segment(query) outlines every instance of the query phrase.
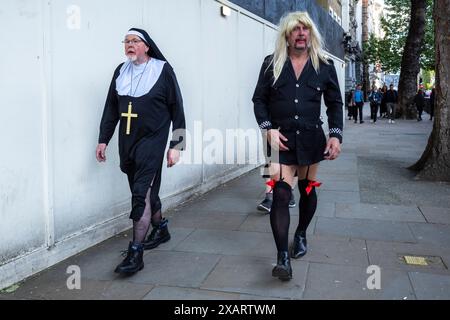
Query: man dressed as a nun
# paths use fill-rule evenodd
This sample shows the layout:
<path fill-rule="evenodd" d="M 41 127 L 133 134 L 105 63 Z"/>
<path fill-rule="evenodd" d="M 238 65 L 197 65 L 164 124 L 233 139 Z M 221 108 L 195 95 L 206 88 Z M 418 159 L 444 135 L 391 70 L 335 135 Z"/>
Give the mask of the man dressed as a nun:
<path fill-rule="evenodd" d="M 109 89 L 101 121 L 96 157 L 99 162 L 106 161 L 105 151 L 119 121 L 119 144 L 120 168 L 127 176 L 132 195 L 132 206 L 130 217 L 133 221 L 133 240 L 129 244 L 126 258 L 116 267 L 115 272 L 122 274 L 132 274 L 144 268 L 143 257 L 143 249 L 152 249 L 170 239 L 166 219 L 162 218 L 159 194 L 163 161 L 171 123 L 172 123 L 172 137 L 167 154 L 167 166 L 171 167 L 177 163 L 185 143 L 185 120 L 181 93 L 173 70 L 146 31 L 132 27 L 123 40 L 128 61 L 119 65 L 116 69 Z M 145 239 L 151 223 L 153 228 L 149 236 Z"/>

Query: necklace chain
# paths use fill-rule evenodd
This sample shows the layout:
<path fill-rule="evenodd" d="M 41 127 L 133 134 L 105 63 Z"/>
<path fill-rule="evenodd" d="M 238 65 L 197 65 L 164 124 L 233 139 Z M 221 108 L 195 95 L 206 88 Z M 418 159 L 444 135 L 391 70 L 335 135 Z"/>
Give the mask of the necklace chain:
<path fill-rule="evenodd" d="M 134 96 L 136 93 L 139 85 L 144 73 L 147 66 L 150 60 L 151 59 L 147 60 L 146 65 L 145 63 L 144 70 L 142 72 L 138 82 L 133 95 L 132 94 L 132 90 L 133 74 L 133 67 L 132 65 L 131 74 L 131 79 L 130 92 L 130 96 Z"/>

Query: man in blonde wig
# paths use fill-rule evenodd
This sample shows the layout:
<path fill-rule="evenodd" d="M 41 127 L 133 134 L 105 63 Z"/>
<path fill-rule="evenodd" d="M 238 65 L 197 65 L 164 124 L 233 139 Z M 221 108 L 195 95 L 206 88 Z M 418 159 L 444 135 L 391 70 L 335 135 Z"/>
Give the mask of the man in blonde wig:
<path fill-rule="evenodd" d="M 343 115 L 341 94 L 335 68 L 331 60 L 327 59 L 322 48 L 322 38 L 307 12 L 292 12 L 281 18 L 274 54 L 266 57 L 262 65 L 257 85 L 253 97 L 255 117 L 261 130 L 263 130 L 271 148 L 271 156 L 273 160 L 270 165 L 273 190 L 273 201 L 270 213 L 270 221 L 277 249 L 277 264 L 272 271 L 272 275 L 282 280 L 292 279 L 292 269 L 290 263 L 290 257 L 297 259 L 305 254 L 307 250 L 306 231 L 317 207 L 317 197 L 315 189 L 321 185 L 316 179 L 319 161 L 325 160 L 334 160 L 339 156 L 342 139 Z M 297 170 L 299 178 L 298 185 L 300 193 L 299 210 L 299 220 L 290 254 L 288 250 L 288 233 L 290 221 L 289 208 L 294 175 Z M 320 118 L 322 95 L 325 101 L 329 130 L 329 139 L 325 136 Z M 278 157 L 273 157 L 276 151 Z"/>

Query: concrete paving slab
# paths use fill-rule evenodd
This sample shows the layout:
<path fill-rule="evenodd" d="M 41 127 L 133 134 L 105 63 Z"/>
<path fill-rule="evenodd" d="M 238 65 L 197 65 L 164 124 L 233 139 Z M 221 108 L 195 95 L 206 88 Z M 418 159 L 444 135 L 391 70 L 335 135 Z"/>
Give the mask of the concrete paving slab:
<path fill-rule="evenodd" d="M 330 218 L 335 217 L 335 210 L 336 206 L 335 203 L 330 202 L 326 202 L 318 201 L 315 217 L 328 217 Z"/>
<path fill-rule="evenodd" d="M 346 266 L 317 263 L 311 263 L 310 266 L 304 295 L 303 299 L 326 299 L 341 300 L 346 299 L 355 300 L 353 299 L 361 300 L 384 299 L 389 300 L 393 299 L 398 300 L 415 300 L 415 295 L 406 272 L 386 270 L 380 269 L 381 273 L 380 289 L 369 289 L 367 285 L 368 278 L 374 275 L 372 272 L 367 273 L 367 268 L 352 266 Z"/>
<path fill-rule="evenodd" d="M 251 199 L 235 197 L 229 197 L 229 198 L 218 195 L 214 198 L 204 197 L 199 198 L 193 202 L 186 203 L 182 206 L 173 211 L 180 212 L 188 212 L 197 213 L 204 212 L 212 214 L 219 213 L 229 213 L 247 215 L 245 214 L 253 213 L 257 211 L 255 201 L 257 201 L 256 195 L 255 193 L 255 198 Z"/>
<path fill-rule="evenodd" d="M 423 300 L 446 300 L 450 299 L 450 275 L 440 275 L 424 273 L 416 272 L 410 272 L 409 275 L 416 295 L 418 299 Z"/>
<path fill-rule="evenodd" d="M 340 182 L 345 182 L 358 183 L 359 181 L 359 177 L 357 171 L 351 173 L 345 174 L 338 171 L 336 172 L 321 172 L 319 168 L 319 170 L 317 176 L 317 180 L 322 182 L 325 184 L 331 181 Z"/>
<path fill-rule="evenodd" d="M 169 231 L 171 235 L 171 239 L 167 242 L 160 245 L 156 248 L 152 250 L 154 250 L 169 251 L 174 249 L 177 245 L 181 243 L 195 230 L 194 228 L 184 227 L 175 227 L 176 224 L 172 223 L 172 217 L 169 217 Z"/>
<path fill-rule="evenodd" d="M 346 191 L 339 191 L 321 190 L 318 196 L 318 202 L 344 203 L 359 203 L 360 201 L 360 193 L 358 192 Z"/>
<path fill-rule="evenodd" d="M 213 215 L 206 213 L 207 214 L 200 212 L 196 213 L 192 212 L 179 212 L 171 218 L 170 223 L 172 227 L 196 228 L 207 229 L 237 230 L 247 217 L 244 215 L 239 215 L 228 213 L 218 213 Z"/>
<path fill-rule="evenodd" d="M 129 231 L 123 233 L 116 237 L 90 249 L 78 255 L 68 259 L 62 263 L 62 267 L 66 268 L 70 265 L 75 265 L 79 266 L 83 277 L 94 280 L 112 281 L 121 278 L 114 271 L 115 267 L 124 259 L 122 252 L 128 248 L 128 244 L 132 237 Z M 168 251 L 186 238 L 194 229 L 180 228 L 172 228 L 170 230 L 172 238 L 167 243 L 161 244 L 158 248 L 153 250 L 154 251 Z M 144 251 L 144 262 L 146 256 L 152 251 Z"/>
<path fill-rule="evenodd" d="M 144 300 L 238 300 L 240 295 L 241 294 L 235 293 L 229 293 L 217 291 L 209 290 L 203 290 L 190 288 L 162 286 L 157 286 L 147 294 L 144 298 Z"/>
<path fill-rule="evenodd" d="M 239 231 L 262 232 L 264 232 L 272 234 L 272 231 L 270 223 L 270 215 L 265 215 L 263 216 L 259 215 L 249 214 L 243 224 L 240 226 Z M 289 233 L 294 234 L 298 225 L 298 221 L 299 219 L 298 215 L 291 215 L 290 222 Z M 313 218 L 307 230 L 307 234 L 313 234 L 315 227 L 316 217 Z"/>
<path fill-rule="evenodd" d="M 368 240 L 367 245 L 370 265 L 377 265 L 383 268 L 400 270 L 442 274 L 450 274 L 450 271 L 446 262 L 450 260 L 450 249 L 445 249 L 422 243 L 402 243 L 396 242 L 374 241 Z M 431 256 L 440 257 L 444 264 L 435 263 L 431 263 L 427 266 L 408 265 L 402 257 L 406 255 L 415 256 Z"/>
<path fill-rule="evenodd" d="M 359 182 L 355 180 L 351 181 L 339 181 L 328 179 L 325 180 L 320 180 L 324 183 L 323 184 L 320 188 L 323 192 L 324 190 L 331 191 L 339 191 L 343 192 L 348 191 L 355 192 L 359 192 Z"/>
<path fill-rule="evenodd" d="M 383 221 L 377 220 L 355 219 L 332 218 L 318 217 L 315 233 L 317 235 L 328 234 L 346 237 L 364 239 L 388 241 L 406 242 L 415 243 L 417 240 L 413 235 L 407 224 L 398 222 Z"/>
<path fill-rule="evenodd" d="M 344 238 L 332 239 L 326 238 L 316 235 L 311 236 L 307 236 L 308 246 L 308 250 L 307 254 L 298 260 L 312 262 L 328 263 L 337 264 L 359 266 L 368 267 L 368 261 L 367 250 L 365 240 Z"/>
<path fill-rule="evenodd" d="M 147 294 L 144 298 L 144 300 L 268 300 L 266 299 L 275 300 L 283 300 L 275 298 L 235 293 L 200 289 L 186 288 L 179 287 L 157 286 Z"/>
<path fill-rule="evenodd" d="M 307 263 L 299 261 L 292 262 L 293 274 L 293 279 L 290 281 L 282 281 L 271 276 L 271 271 L 276 262 L 276 255 L 272 259 L 240 256 L 224 256 L 202 285 L 201 288 L 220 291 L 236 292 L 254 295 L 278 298 L 289 298 L 296 299 L 301 298 L 303 292 L 307 268 Z"/>
<path fill-rule="evenodd" d="M 448 195 L 450 192 L 450 184 L 414 180 L 416 173 L 407 169 L 407 167 L 414 164 L 404 159 L 399 160 L 385 159 L 377 159 L 371 156 L 365 156 L 360 158 L 358 171 L 360 172 L 361 203 L 372 203 L 414 206 L 426 206 L 447 208 L 450 207 L 450 198 Z"/>
<path fill-rule="evenodd" d="M 199 287 L 204 280 L 219 261 L 220 255 L 185 252 L 173 252 L 151 251 L 144 256 L 145 268 L 131 277 L 124 277 L 129 281 L 134 283 L 189 287 Z"/>
<path fill-rule="evenodd" d="M 409 226 L 418 242 L 423 243 L 429 243 L 434 245 L 434 246 L 446 248 L 450 247 L 450 225 L 428 224 L 412 223 L 408 223 Z"/>
<path fill-rule="evenodd" d="M 419 206 L 419 208 L 422 213 L 425 217 L 427 221 L 427 222 L 431 223 L 444 224 L 450 224 L 450 208 L 435 207 Z"/>
<path fill-rule="evenodd" d="M 258 232 L 228 231 L 224 230 L 214 230 L 200 229 L 195 231 L 182 243 L 174 249 L 178 251 L 228 255 L 236 255 L 260 257 L 272 257 L 276 253 L 276 249 L 272 233 Z"/>
<path fill-rule="evenodd" d="M 375 220 L 397 221 L 402 222 L 410 221 L 413 222 L 427 222 L 417 207 L 397 206 L 392 205 L 368 204 L 359 203 L 353 204 L 348 204 L 336 203 L 336 217 L 341 218 L 351 218 Z"/>
<path fill-rule="evenodd" d="M 69 276 L 66 272 L 66 267 L 61 264 L 58 264 L 21 282 L 16 284 L 17 288 L 11 293 L 0 292 L 0 299 L 23 299 L 44 300 L 46 297 L 58 295 L 63 287 L 67 290 L 66 283 L 67 279 Z"/>

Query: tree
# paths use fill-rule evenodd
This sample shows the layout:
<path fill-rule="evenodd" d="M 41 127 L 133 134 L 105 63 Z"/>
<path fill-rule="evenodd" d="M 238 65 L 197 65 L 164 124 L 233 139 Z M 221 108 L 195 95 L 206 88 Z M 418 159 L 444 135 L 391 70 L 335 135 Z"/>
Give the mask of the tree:
<path fill-rule="evenodd" d="M 384 73 L 396 73 L 400 71 L 401 65 L 401 61 L 408 32 L 408 27 L 410 22 L 411 0 L 385 0 L 385 12 L 381 19 L 381 28 L 384 34 L 383 38 L 379 39 L 371 32 L 369 39 L 364 45 L 364 55 L 368 62 L 373 64 L 381 62 Z M 420 67 L 424 70 L 434 70 L 434 32 L 433 9 L 433 0 L 426 0 L 426 10 L 425 39 L 420 56 Z"/>
<path fill-rule="evenodd" d="M 396 73 L 400 71 L 398 116 L 402 116 L 408 118 L 416 118 L 416 109 L 412 102 L 417 90 L 417 76 L 421 68 L 424 70 L 434 70 L 434 50 L 433 17 L 432 13 L 433 9 L 433 0 L 385 0 L 386 10 L 385 16 L 381 20 L 381 25 L 385 36 L 380 40 L 371 35 L 364 48 L 364 56 L 367 62 L 372 63 L 380 63 L 385 73 Z"/>
<path fill-rule="evenodd" d="M 450 0 L 435 0 L 434 7 L 434 32 L 435 38 L 436 86 L 435 117 L 433 127 L 425 150 L 418 162 L 409 168 L 418 171 L 417 179 L 441 181 L 450 181 L 450 82 L 450 43 L 449 39 L 450 21 Z"/>
<path fill-rule="evenodd" d="M 416 108 L 413 102 L 414 97 L 417 91 L 417 76 L 420 71 L 420 54 L 422 50 L 425 36 L 425 22 L 426 2 L 422 0 L 411 0 L 411 9 L 409 29 L 402 57 L 400 75 L 398 90 L 398 113 L 404 118 L 411 119 L 417 117 Z"/>

